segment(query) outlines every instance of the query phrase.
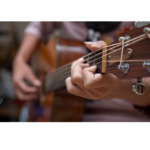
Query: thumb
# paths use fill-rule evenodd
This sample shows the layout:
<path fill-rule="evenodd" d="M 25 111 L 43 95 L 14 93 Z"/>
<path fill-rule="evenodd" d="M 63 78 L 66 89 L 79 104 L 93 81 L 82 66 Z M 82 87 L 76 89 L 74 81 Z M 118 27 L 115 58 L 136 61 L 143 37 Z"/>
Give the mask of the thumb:
<path fill-rule="evenodd" d="M 106 46 L 106 43 L 103 41 L 99 41 L 95 42 L 83 42 L 87 45 L 85 46 L 92 51 L 96 51 L 98 49 L 104 47 L 102 46 Z"/>
<path fill-rule="evenodd" d="M 30 81 L 33 86 L 40 86 L 41 85 L 41 81 L 34 75 L 34 73 L 30 70 L 27 75 L 26 78 Z"/>

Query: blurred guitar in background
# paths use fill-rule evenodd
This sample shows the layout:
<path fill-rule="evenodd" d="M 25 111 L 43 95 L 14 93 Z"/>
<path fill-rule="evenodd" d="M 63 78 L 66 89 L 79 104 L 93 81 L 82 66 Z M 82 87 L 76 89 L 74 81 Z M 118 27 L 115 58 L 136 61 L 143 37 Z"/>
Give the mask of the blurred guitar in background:
<path fill-rule="evenodd" d="M 42 80 L 42 85 L 40 91 L 40 100 L 33 103 L 28 104 L 29 112 L 28 121 L 82 121 L 82 117 L 84 112 L 84 99 L 70 94 L 67 91 L 65 87 L 65 80 L 70 74 L 71 61 L 81 57 L 85 58 L 85 63 L 89 63 L 91 66 L 96 64 L 98 68 L 97 72 L 102 73 L 106 73 L 106 72 L 115 74 L 119 78 L 126 78 L 128 79 L 133 78 L 137 78 L 137 83 L 132 87 L 134 92 L 140 95 L 144 93 L 146 89 L 146 85 L 142 84 L 142 77 L 149 77 L 150 73 L 149 67 L 150 57 L 150 40 L 148 36 L 149 34 L 149 25 L 139 28 L 135 28 L 129 31 L 123 33 L 118 37 L 125 37 L 125 42 L 123 46 L 117 38 L 109 47 L 104 47 L 100 49 L 95 52 L 90 53 L 86 56 L 86 49 L 83 42 L 75 41 L 68 40 L 60 38 L 53 38 L 46 46 L 41 43 L 39 52 L 33 61 L 33 69 L 38 76 Z M 122 54 L 122 47 L 124 49 Z M 121 61 L 121 54 L 123 59 Z"/>

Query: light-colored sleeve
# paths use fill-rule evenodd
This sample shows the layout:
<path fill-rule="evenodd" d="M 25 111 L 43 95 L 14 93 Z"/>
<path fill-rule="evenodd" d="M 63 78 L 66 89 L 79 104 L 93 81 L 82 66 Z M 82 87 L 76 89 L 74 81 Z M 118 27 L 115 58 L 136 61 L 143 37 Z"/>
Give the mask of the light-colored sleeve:
<path fill-rule="evenodd" d="M 58 27 L 55 22 L 33 22 L 29 23 L 29 25 L 25 28 L 24 33 L 26 34 L 30 34 L 34 35 L 43 40 L 44 39 L 53 32 L 54 29 Z"/>

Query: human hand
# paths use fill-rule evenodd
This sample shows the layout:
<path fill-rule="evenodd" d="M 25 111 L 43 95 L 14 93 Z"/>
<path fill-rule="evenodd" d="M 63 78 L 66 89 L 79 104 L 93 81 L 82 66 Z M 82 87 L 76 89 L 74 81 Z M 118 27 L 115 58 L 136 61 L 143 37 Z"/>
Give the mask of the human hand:
<path fill-rule="evenodd" d="M 37 98 L 38 94 L 38 89 L 41 84 L 40 81 L 36 78 L 31 69 L 26 62 L 25 62 L 21 60 L 15 60 L 13 66 L 13 84 L 15 91 L 17 95 L 20 100 L 32 100 Z M 33 86 L 28 86 L 25 82 L 25 80 L 28 80 L 32 85 Z"/>
<path fill-rule="evenodd" d="M 95 73 L 97 68 L 96 66 L 91 66 L 90 68 L 89 64 L 84 64 L 84 59 L 82 58 L 73 63 L 71 67 L 71 77 L 68 77 L 66 80 L 66 84 L 68 92 L 75 95 L 89 99 L 97 100 L 100 99 L 107 99 L 118 98 L 122 99 L 125 98 L 128 93 L 129 91 L 125 83 L 126 81 L 118 79 L 116 76 L 110 73 L 103 74 L 97 73 Z M 97 49 L 101 46 L 106 45 L 103 41 L 100 41 L 96 42 L 92 42 L 86 43 L 86 45 L 89 49 L 93 51 Z"/>

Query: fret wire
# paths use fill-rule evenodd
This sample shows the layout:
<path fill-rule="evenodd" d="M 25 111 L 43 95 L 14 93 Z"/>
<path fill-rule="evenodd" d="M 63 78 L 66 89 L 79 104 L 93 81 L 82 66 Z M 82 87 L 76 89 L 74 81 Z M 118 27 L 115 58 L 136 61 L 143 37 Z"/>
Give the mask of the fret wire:
<path fill-rule="evenodd" d="M 62 80 L 64 84 L 60 86 L 56 86 L 56 88 L 54 88 L 54 90 L 60 88 L 60 87 L 64 87 L 65 85 L 65 84 L 63 79 L 58 82 L 62 82 Z M 107 71 L 110 70 L 114 69 L 118 67 L 118 65 L 116 65 L 116 66 L 109 69 L 107 69 Z M 137 63 L 135 64 L 130 64 L 133 65 L 138 65 L 142 63 Z M 66 78 L 70 76 L 70 74 L 68 74 Z"/>
<path fill-rule="evenodd" d="M 70 64 L 65 67 L 67 67 L 72 64 L 70 62 Z M 130 45 L 132 44 L 134 43 L 130 43 Z M 97 54 L 100 55 L 102 53 Z M 140 37 L 139 35 L 138 39 Z M 90 63 L 93 61 L 89 62 Z M 142 34 L 141 36 L 143 36 Z M 96 60 L 98 60 L 97 58 Z M 140 40 L 141 40 L 141 39 L 140 38 Z M 136 42 L 137 42 L 137 41 L 136 40 Z M 128 46 L 129 46 L 129 45 L 128 44 Z M 109 50 L 109 49 L 108 48 L 108 50 Z M 119 50 L 119 49 L 118 48 L 118 50 Z M 95 50 L 95 52 L 96 52 L 96 51 Z M 113 52 L 114 52 L 114 51 L 113 50 Z M 111 53 L 112 53 L 112 52 L 111 51 Z M 109 54 L 110 54 L 110 53 L 109 52 Z M 62 69 L 63 69 L 63 68 L 62 67 Z"/>
<path fill-rule="evenodd" d="M 71 63 L 67 64 L 67 66 L 65 65 L 67 68 L 70 64 L 71 67 Z M 143 36 L 145 35 L 143 35 L 140 36 L 136 38 L 133 39 L 141 38 L 139 37 Z M 100 55 L 102 53 L 97 54 Z M 130 46 L 132 44 L 131 42 Z M 113 46 L 112 50 L 114 48 Z M 92 55 L 94 53 L 93 51 Z M 64 69 L 63 66 L 62 69 Z M 131 41 L 134 39 L 130 40 Z M 89 63 L 91 63 L 90 61 Z M 117 45 L 117 47 L 118 47 L 118 46 Z M 109 50 L 109 49 L 108 48 L 108 50 Z M 96 51 L 95 50 L 95 52 L 96 52 Z M 110 54 L 110 53 L 109 52 L 109 54 Z M 88 54 L 88 56 L 89 56 L 89 55 Z M 88 60 L 89 62 L 89 59 Z"/>
<path fill-rule="evenodd" d="M 64 70 L 66 71 L 65 69 L 68 69 L 68 67 L 71 67 L 71 64 L 68 65 L 69 65 L 63 68 L 61 68 L 62 71 L 64 71 Z M 99 53 L 98 55 L 95 55 L 96 50 L 93 54 L 96 56 L 100 55 L 101 53 Z M 88 61 L 89 61 L 89 58 L 88 58 Z M 57 73 L 57 71 L 54 72 Z M 93 57 L 90 57 L 93 58 Z M 71 69 L 69 68 L 69 69 Z M 93 62 L 93 61 L 92 61 Z M 63 69 L 64 69 L 64 70 Z"/>
<path fill-rule="evenodd" d="M 120 50 L 120 48 L 116 50 L 114 50 L 114 51 L 107 54 L 101 57 L 96 59 L 96 60 L 101 59 L 101 58 L 111 54 L 119 50 Z M 143 39 L 140 39 L 134 42 L 127 44 L 129 45 L 123 46 L 126 47 L 130 45 L 135 43 L 136 42 L 143 40 L 145 38 L 141 38 Z M 97 54 L 100 55 L 102 53 Z M 93 61 L 89 62 L 90 63 Z"/>
<path fill-rule="evenodd" d="M 132 42 L 132 41 L 142 37 L 143 36 L 143 37 L 146 36 L 146 34 L 141 35 L 142 36 L 137 37 L 125 42 L 124 44 L 127 44 L 128 42 Z M 121 46 L 121 43 L 117 43 L 117 44 L 112 44 L 111 47 L 112 45 L 117 45 L 117 46 L 106 50 L 107 52 L 108 50 L 113 50 L 115 48 L 119 46 Z M 105 46 L 100 48 L 100 49 L 97 49 L 96 51 L 92 52 L 90 54 L 93 54 L 94 52 L 97 52 L 98 50 L 102 50 L 103 48 L 106 48 L 110 46 Z M 118 45 L 117 44 L 118 44 Z"/>
<path fill-rule="evenodd" d="M 54 74 L 58 74 L 58 71 L 60 74 L 62 70 L 63 72 L 65 69 L 70 69 L 68 68 L 72 66 L 69 64 L 68 66 L 63 68 L 60 70 L 57 69 L 55 72 L 50 74 L 45 77 L 48 78 L 51 74 L 56 75 Z M 63 70 L 63 69 L 64 69 L 64 70 Z"/>
<path fill-rule="evenodd" d="M 96 52 L 98 50 L 102 50 L 100 49 L 105 48 L 110 47 L 114 45 L 118 45 L 119 46 L 120 45 L 121 47 L 121 43 L 119 42 L 120 43 L 113 44 L 103 47 L 101 47 L 95 51 Z M 147 34 L 143 34 L 139 36 L 130 40 L 125 42 L 126 45 L 127 43 L 137 39 L 141 37 L 146 35 Z M 92 51 L 91 53 L 87 54 L 89 55 L 93 53 Z M 87 55 L 86 54 L 86 56 L 87 56 Z"/>
<path fill-rule="evenodd" d="M 58 82 L 61 82 L 63 80 L 64 80 L 71 75 L 70 71 L 69 73 L 68 72 L 66 73 L 65 77 L 61 78 L 59 80 L 57 80 L 57 82 L 55 82 L 57 84 Z M 142 63 L 143 61 L 150 61 L 150 60 L 142 60 Z M 134 62 L 136 61 L 139 61 L 139 60 L 135 60 Z M 136 64 L 141 64 L 141 63 L 136 63 Z M 115 64 L 116 66 L 118 66 L 118 64 Z M 119 60 L 117 60 L 119 64 Z M 107 65 L 107 66 L 111 66 L 111 65 Z M 132 60 L 131 62 L 133 62 Z M 112 69 L 111 67 L 110 69 Z M 128 60 L 127 60 L 128 61 Z M 129 60 L 130 61 L 130 60 Z M 132 64 L 131 64 L 132 65 Z M 114 66 L 114 65 L 113 65 Z M 108 69 L 107 70 L 108 70 Z"/>
<path fill-rule="evenodd" d="M 71 63 L 70 64 L 66 66 L 66 69 L 68 66 L 70 67 L 71 66 Z M 64 68 L 60 68 L 60 69 L 64 69 Z M 93 52 L 95 54 L 96 51 L 95 52 Z M 89 59 L 90 57 L 88 58 Z M 69 66 L 70 65 L 70 66 Z M 56 72 L 56 71 L 55 71 Z"/>
<path fill-rule="evenodd" d="M 66 67 L 71 67 L 71 63 L 69 65 L 67 64 Z M 62 68 L 61 70 L 58 70 L 59 74 L 61 71 L 64 71 Z M 54 74 L 52 75 L 52 78 L 57 72 L 54 72 Z M 132 43 L 130 43 L 130 45 L 138 41 L 136 41 Z M 94 60 L 94 62 L 96 61 Z M 94 53 L 95 54 L 95 53 Z M 70 65 L 70 66 L 69 66 Z M 55 81 L 55 80 L 54 81 Z"/>

